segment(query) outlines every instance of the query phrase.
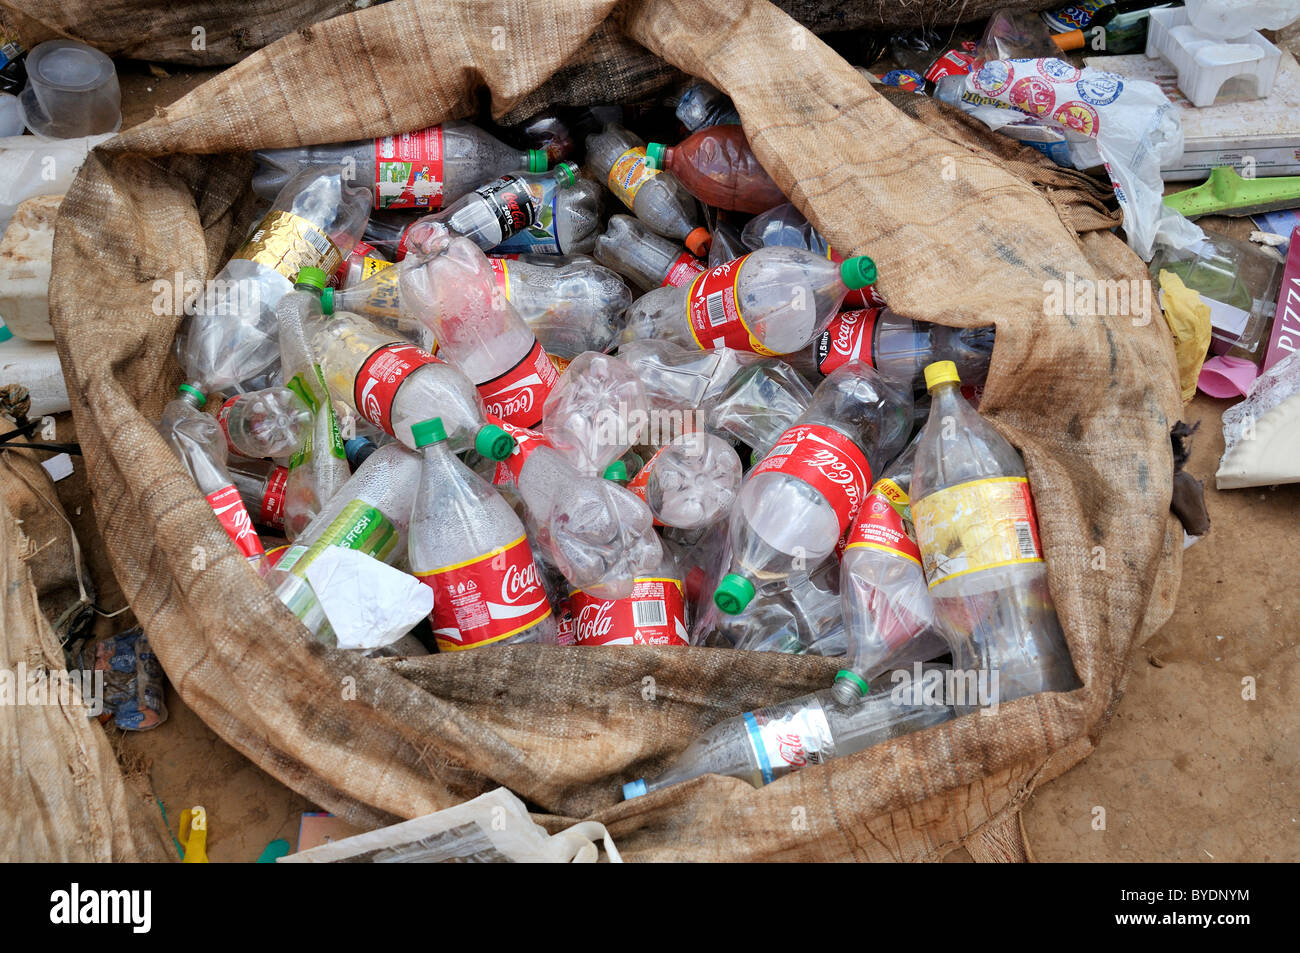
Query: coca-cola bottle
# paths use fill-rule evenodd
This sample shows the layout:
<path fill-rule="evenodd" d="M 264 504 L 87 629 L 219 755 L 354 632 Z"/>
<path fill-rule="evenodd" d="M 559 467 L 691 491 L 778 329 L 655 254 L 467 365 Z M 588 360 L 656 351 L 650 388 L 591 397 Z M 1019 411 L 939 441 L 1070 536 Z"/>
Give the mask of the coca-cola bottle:
<path fill-rule="evenodd" d="M 713 598 L 722 612 L 737 613 L 752 600 L 757 585 L 813 569 L 832 552 L 858 512 L 873 482 L 872 474 L 901 450 L 911 429 L 912 394 L 889 388 L 869 366 L 855 361 L 832 373 L 817 389 L 808 408 L 747 475 L 732 511 L 730 534 L 732 550 L 731 571 L 721 580 Z"/>
<path fill-rule="evenodd" d="M 605 232 L 596 239 L 592 254 L 603 264 L 619 273 L 642 292 L 665 286 L 678 287 L 689 283 L 705 270 L 694 255 L 679 245 L 650 231 L 643 223 L 631 216 L 619 214 L 610 217 Z"/>
<path fill-rule="evenodd" d="M 729 512 L 741 482 L 743 468 L 735 449 L 723 439 L 702 430 L 679 435 L 659 448 L 628 484 L 628 488 L 646 502 L 659 524 L 682 529 L 698 529 L 712 524 Z"/>
<path fill-rule="evenodd" d="M 571 593 L 562 627 L 572 636 L 571 645 L 651 645 L 682 646 L 690 643 L 685 606 L 685 585 L 671 550 L 664 545 L 662 561 L 653 571 L 637 577 L 631 593 L 622 599 L 610 599 L 578 589 Z M 560 642 L 570 642 L 565 633 L 561 633 Z"/>
<path fill-rule="evenodd" d="M 218 408 L 217 417 L 231 452 L 246 458 L 283 458 L 296 451 L 310 435 L 313 418 L 312 410 L 298 394 L 288 388 L 275 387 L 231 396 Z"/>
<path fill-rule="evenodd" d="M 270 461 L 245 459 L 230 461 L 228 468 L 231 477 L 254 522 L 276 533 L 283 533 L 283 516 L 285 485 L 288 474 L 288 468 Z"/>
<path fill-rule="evenodd" d="M 497 288 L 534 332 L 549 354 L 569 360 L 586 351 L 603 351 L 611 347 L 622 329 L 622 314 L 632 302 L 632 293 L 620 275 L 586 256 L 530 256 L 489 257 Z"/>
<path fill-rule="evenodd" d="M 757 160 L 740 125 L 716 125 L 698 130 L 673 148 L 653 141 L 646 146 L 647 166 L 673 173 L 687 190 L 704 204 L 717 208 L 751 214 L 761 213 L 786 201 L 786 197 Z"/>
<path fill-rule="evenodd" d="M 458 651 L 503 642 L 554 642 L 555 620 L 521 521 L 506 501 L 486 482 L 452 454 L 440 421 L 436 418 L 414 424 L 414 439 L 423 456 L 409 536 L 409 560 L 412 573 L 434 590 L 433 630 L 440 651 Z"/>

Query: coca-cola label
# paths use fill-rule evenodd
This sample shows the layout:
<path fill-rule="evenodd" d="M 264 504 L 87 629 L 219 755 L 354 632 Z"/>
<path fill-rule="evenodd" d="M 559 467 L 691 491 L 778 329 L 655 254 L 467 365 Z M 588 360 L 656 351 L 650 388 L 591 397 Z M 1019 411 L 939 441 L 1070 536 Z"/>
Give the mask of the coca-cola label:
<path fill-rule="evenodd" d="M 496 485 L 517 484 L 520 474 L 529 455 L 539 446 L 551 446 L 541 431 L 516 426 L 489 415 L 488 421 L 502 428 L 516 440 L 515 447 L 506 459 L 497 463 L 492 482 Z"/>
<path fill-rule="evenodd" d="M 474 191 L 485 200 L 499 224 L 503 240 L 535 224 L 537 220 L 538 209 L 534 194 L 527 181 L 516 175 L 506 175 Z"/>
<path fill-rule="evenodd" d="M 223 527 L 242 554 L 246 557 L 254 557 L 262 555 L 264 551 L 263 546 L 255 530 L 250 516 L 235 486 L 231 484 L 209 494 L 205 498 Z"/>
<path fill-rule="evenodd" d="M 536 339 L 531 349 L 516 365 L 497 377 L 476 386 L 484 402 L 487 413 L 516 426 L 530 428 L 540 425 L 544 404 L 560 374 Z"/>
<path fill-rule="evenodd" d="M 286 466 L 276 466 L 268 479 L 259 510 L 258 522 L 262 525 L 277 531 L 283 531 L 283 514 L 285 499 L 285 489 L 289 472 Z"/>
<path fill-rule="evenodd" d="M 517 540 L 471 560 L 428 571 L 418 571 L 413 574 L 434 590 L 434 605 L 431 616 L 435 637 L 439 651 L 459 651 L 498 642 L 533 627 L 552 613 L 527 538 L 521 535 Z"/>
<path fill-rule="evenodd" d="M 671 286 L 678 287 L 688 284 L 705 271 L 705 269 L 690 252 L 683 252 L 669 267 L 662 282 L 661 287 Z"/>
<path fill-rule="evenodd" d="M 412 372 L 427 364 L 440 363 L 437 358 L 417 346 L 403 342 L 393 342 L 378 348 L 363 363 L 354 381 L 354 399 L 357 410 L 365 419 L 392 436 L 391 411 L 398 389 Z"/>
<path fill-rule="evenodd" d="M 493 274 L 494 281 L 497 288 L 507 301 L 511 301 L 509 278 L 509 266 L 506 257 L 489 257 L 489 261 Z"/>
<path fill-rule="evenodd" d="M 792 702 L 756 710 L 743 715 L 753 758 L 757 768 L 755 781 L 761 784 L 769 783 L 810 764 L 819 764 L 836 756 L 834 741 L 825 712 L 815 696 L 810 702 Z"/>
<path fill-rule="evenodd" d="M 851 361 L 860 360 L 873 367 L 872 340 L 880 308 L 841 311 L 816 341 L 817 370 L 823 377 Z"/>
<path fill-rule="evenodd" d="M 242 394 L 235 394 L 225 400 L 216 413 L 216 418 L 220 426 L 225 439 L 228 451 L 237 456 L 242 456 L 232 443 L 230 437 L 228 421 L 231 410 Z"/>
<path fill-rule="evenodd" d="M 873 487 L 857 516 L 848 535 L 846 549 L 871 548 L 886 551 L 908 559 L 919 567 L 922 561 L 920 551 L 905 520 L 908 498 L 894 482 L 882 479 Z M 901 503 L 896 499 L 901 495 Z"/>
<path fill-rule="evenodd" d="M 764 458 L 751 472 L 751 477 L 766 472 L 779 472 L 799 479 L 815 488 L 832 506 L 839 522 L 839 536 L 849 527 L 866 497 L 871 484 L 871 470 L 866 457 L 854 442 L 834 429 L 823 425 L 809 424 L 793 426 L 785 431 Z"/>
<path fill-rule="evenodd" d="M 685 620 L 683 584 L 679 580 L 659 577 L 636 578 L 631 596 L 617 600 L 604 599 L 580 590 L 573 592 L 569 599 L 574 641 L 578 645 L 687 645 L 689 641 Z"/>
<path fill-rule="evenodd" d="M 435 210 L 442 207 L 444 177 L 443 162 L 444 152 L 443 131 L 440 125 L 422 130 L 380 138 L 375 141 L 375 184 L 376 208 L 417 208 Z"/>
<path fill-rule="evenodd" d="M 687 319 L 691 332 L 699 347 L 706 350 L 723 347 L 756 353 L 766 356 L 775 356 L 775 352 L 762 345 L 749 329 L 740 311 L 737 290 L 738 279 L 741 268 L 749 255 L 724 263 L 697 276 L 691 285 L 687 297 Z"/>
<path fill-rule="evenodd" d="M 648 484 L 658 460 L 668 445 L 659 448 L 626 485 L 626 488 L 644 502 L 648 503 Z M 653 525 L 660 526 L 664 524 L 655 516 Z"/>

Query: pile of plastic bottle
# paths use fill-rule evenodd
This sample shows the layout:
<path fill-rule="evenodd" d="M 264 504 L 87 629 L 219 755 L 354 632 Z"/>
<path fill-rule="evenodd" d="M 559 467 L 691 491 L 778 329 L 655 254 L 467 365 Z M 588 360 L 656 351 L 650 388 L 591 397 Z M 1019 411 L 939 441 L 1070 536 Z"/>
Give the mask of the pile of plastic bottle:
<path fill-rule="evenodd" d="M 891 690 L 887 673 L 907 670 L 951 688 L 954 673 L 996 673 L 994 703 L 1078 684 L 1047 585 L 1042 543 L 1023 460 L 975 409 L 993 352 L 993 328 L 949 329 L 896 314 L 876 292 L 873 260 L 836 253 L 761 167 L 726 96 L 694 81 L 663 105 L 554 110 L 511 129 L 458 122 L 373 141 L 260 152 L 252 188 L 270 207 L 179 328 L 175 351 L 187 378 L 159 425 L 256 574 L 322 643 L 374 655 L 469 651 L 527 642 L 573 646 L 692 646 L 843 656 L 842 669 L 827 690 L 719 723 L 657 781 L 628 784 L 628 797 L 712 771 L 759 783 L 989 705 L 989 698 Z"/>

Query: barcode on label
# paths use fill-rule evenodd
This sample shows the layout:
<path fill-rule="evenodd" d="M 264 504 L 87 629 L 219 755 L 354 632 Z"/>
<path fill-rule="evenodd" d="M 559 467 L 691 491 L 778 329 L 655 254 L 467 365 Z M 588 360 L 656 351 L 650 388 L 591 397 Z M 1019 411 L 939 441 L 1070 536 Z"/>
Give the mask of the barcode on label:
<path fill-rule="evenodd" d="M 1034 543 L 1032 529 L 1028 521 L 1017 521 L 1014 525 L 1020 556 L 1024 558 L 1037 557 L 1037 550 Z"/>
<path fill-rule="evenodd" d="M 634 623 L 637 627 L 648 626 L 662 626 L 666 624 L 667 620 L 665 604 L 663 600 L 643 600 L 632 602 Z"/>
<path fill-rule="evenodd" d="M 789 443 L 779 444 L 773 447 L 767 454 L 768 457 L 787 455 L 791 453 L 797 444 L 793 442 Z"/>
<path fill-rule="evenodd" d="M 326 236 L 314 229 L 306 229 L 301 233 L 303 238 L 324 258 L 328 258 L 331 251 L 331 245 Z"/>
<path fill-rule="evenodd" d="M 708 295 L 706 301 L 707 315 L 710 327 L 716 327 L 727 322 L 726 311 L 723 300 L 725 291 L 719 291 Z"/>

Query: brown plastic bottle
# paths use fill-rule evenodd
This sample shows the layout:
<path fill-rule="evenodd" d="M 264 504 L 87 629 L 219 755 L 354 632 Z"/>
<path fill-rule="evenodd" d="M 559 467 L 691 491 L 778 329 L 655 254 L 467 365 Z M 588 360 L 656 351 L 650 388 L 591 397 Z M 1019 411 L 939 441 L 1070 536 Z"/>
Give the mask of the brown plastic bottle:
<path fill-rule="evenodd" d="M 672 172 L 693 196 L 708 205 L 732 211 L 757 214 L 785 202 L 786 197 L 761 166 L 748 143 L 741 125 L 722 125 L 701 129 L 673 148 L 660 143 L 650 143 L 647 147 L 647 166 Z"/>

